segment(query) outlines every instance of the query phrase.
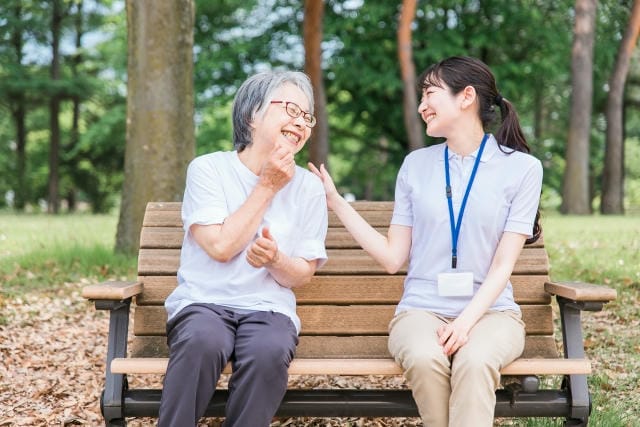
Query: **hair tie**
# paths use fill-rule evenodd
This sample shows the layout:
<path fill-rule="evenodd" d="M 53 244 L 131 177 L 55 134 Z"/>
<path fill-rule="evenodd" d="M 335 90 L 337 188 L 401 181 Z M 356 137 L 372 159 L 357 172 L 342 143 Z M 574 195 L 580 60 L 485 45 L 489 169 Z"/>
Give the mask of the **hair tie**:
<path fill-rule="evenodd" d="M 503 97 L 499 94 L 494 98 L 494 101 L 497 106 L 501 106 L 501 105 L 503 101 Z"/>

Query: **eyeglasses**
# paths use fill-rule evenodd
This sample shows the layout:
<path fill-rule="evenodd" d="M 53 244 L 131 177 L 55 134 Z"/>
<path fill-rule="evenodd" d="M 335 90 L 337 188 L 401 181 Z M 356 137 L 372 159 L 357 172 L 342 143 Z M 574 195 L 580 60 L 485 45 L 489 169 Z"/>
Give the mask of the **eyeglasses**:
<path fill-rule="evenodd" d="M 307 127 L 312 128 L 316 125 L 316 120 L 315 116 L 308 112 L 303 111 L 297 104 L 292 102 L 286 101 L 271 101 L 271 104 L 284 104 L 287 113 L 291 118 L 296 118 L 302 115 L 304 120 Z"/>

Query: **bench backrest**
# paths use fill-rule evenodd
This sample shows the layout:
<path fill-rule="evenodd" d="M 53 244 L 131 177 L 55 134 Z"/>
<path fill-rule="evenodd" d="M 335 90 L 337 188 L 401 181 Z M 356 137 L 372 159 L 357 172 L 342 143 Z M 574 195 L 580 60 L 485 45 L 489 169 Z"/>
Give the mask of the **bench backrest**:
<path fill-rule="evenodd" d="M 298 305 L 297 311 L 302 323 L 299 345 L 296 358 L 373 358 L 390 357 L 387 348 L 387 328 L 401 295 L 406 268 L 394 275 L 388 275 L 353 239 L 330 210 L 326 245 L 330 259 L 316 274 L 310 283 L 295 290 Z M 134 341 L 131 351 L 134 356 L 143 357 L 155 356 L 166 357 L 165 329 L 166 315 L 163 305 L 165 299 L 177 284 L 176 277 L 184 232 L 181 219 L 181 203 L 148 203 L 141 234 L 138 264 L 138 279 L 144 283 L 144 290 L 136 300 L 134 324 Z M 524 357 L 557 357 L 550 295 L 544 291 L 544 284 L 548 279 L 549 261 L 541 238 L 534 244 L 525 247 L 518 261 L 512 279 L 515 297 L 522 309 L 527 335 Z M 371 225 L 386 233 L 393 209 L 393 202 L 354 202 L 353 205 Z"/>

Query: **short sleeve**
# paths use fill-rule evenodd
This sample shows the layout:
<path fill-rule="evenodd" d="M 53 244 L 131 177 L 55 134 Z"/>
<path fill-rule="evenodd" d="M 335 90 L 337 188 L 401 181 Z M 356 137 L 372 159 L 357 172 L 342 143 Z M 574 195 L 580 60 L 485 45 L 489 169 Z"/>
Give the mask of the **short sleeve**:
<path fill-rule="evenodd" d="M 540 161 L 536 159 L 528 169 L 524 175 L 521 184 L 512 201 L 504 231 L 506 231 L 532 236 L 535 218 L 539 205 L 542 184 L 543 170 Z"/>
<path fill-rule="evenodd" d="M 406 157 L 398 173 L 396 181 L 394 204 L 394 210 L 391 221 L 391 224 L 407 226 L 413 226 L 413 216 L 411 200 L 411 191 L 408 181 L 408 162 Z"/>
<path fill-rule="evenodd" d="M 224 196 L 224 192 L 221 185 L 222 180 L 219 172 L 215 166 L 215 162 L 211 159 L 206 157 L 200 157 L 193 160 L 188 167 L 186 181 L 186 187 L 183 201 L 182 214 L 185 232 L 194 224 L 208 225 L 215 224 L 221 224 L 229 214 Z"/>
<path fill-rule="evenodd" d="M 303 258 L 307 260 L 318 260 L 317 267 L 319 269 L 327 260 L 327 256 L 325 248 L 325 242 L 328 224 L 328 214 L 325 193 L 319 181 L 317 187 L 313 189 L 313 196 L 305 202 L 301 220 L 301 229 L 300 240 L 297 242 L 292 254 L 293 256 Z M 317 179 L 314 175 L 311 180 Z"/>

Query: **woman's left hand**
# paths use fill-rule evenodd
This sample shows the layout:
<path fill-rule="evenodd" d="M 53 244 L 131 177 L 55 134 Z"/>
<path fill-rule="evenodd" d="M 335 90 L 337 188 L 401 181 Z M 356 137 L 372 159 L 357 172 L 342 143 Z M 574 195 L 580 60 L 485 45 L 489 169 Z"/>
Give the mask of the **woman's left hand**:
<path fill-rule="evenodd" d="M 262 228 L 262 235 L 256 239 L 247 251 L 246 258 L 249 264 L 256 268 L 270 266 L 279 260 L 279 253 L 277 243 L 267 227 Z"/>
<path fill-rule="evenodd" d="M 456 320 L 448 324 L 440 326 L 437 331 L 439 339 L 439 344 L 443 347 L 443 351 L 447 356 L 451 356 L 457 352 L 459 348 L 460 348 L 468 342 L 468 335 L 469 329 L 461 325 L 457 318 Z"/>

